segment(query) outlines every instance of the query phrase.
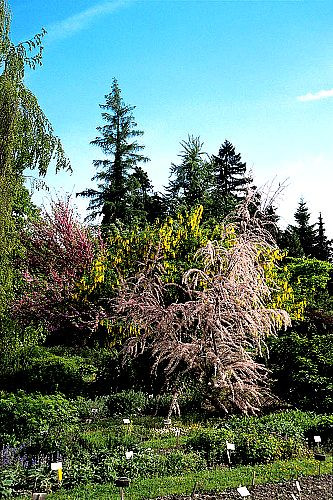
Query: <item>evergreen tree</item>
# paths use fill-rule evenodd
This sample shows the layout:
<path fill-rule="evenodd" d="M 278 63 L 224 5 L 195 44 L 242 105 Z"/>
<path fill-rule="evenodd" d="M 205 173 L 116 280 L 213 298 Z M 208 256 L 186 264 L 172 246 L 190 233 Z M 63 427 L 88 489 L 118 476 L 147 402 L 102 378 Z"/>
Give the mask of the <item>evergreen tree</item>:
<path fill-rule="evenodd" d="M 90 143 L 101 148 L 103 152 L 109 158 L 94 161 L 94 165 L 97 169 L 97 174 L 91 179 L 98 182 L 97 189 L 87 189 L 77 195 L 90 198 L 88 209 L 91 212 L 87 219 L 91 220 L 100 215 L 102 216 L 102 226 L 106 227 L 117 221 L 129 222 L 133 216 L 132 207 L 129 202 L 130 198 L 128 190 L 133 187 L 133 179 L 130 175 L 140 162 L 146 162 L 150 159 L 139 153 L 145 148 L 134 139 L 144 133 L 136 129 L 137 125 L 132 112 L 135 107 L 125 104 L 121 95 L 121 90 L 115 77 L 111 86 L 111 92 L 105 96 L 105 104 L 99 105 L 104 111 L 101 116 L 107 124 L 96 128 L 102 134 Z M 137 176 L 136 180 L 141 182 L 142 178 Z"/>
<path fill-rule="evenodd" d="M 310 213 L 305 201 L 301 198 L 297 209 L 294 215 L 295 220 L 297 224 L 295 227 L 296 234 L 297 234 L 302 248 L 305 256 L 309 257 L 314 256 L 317 238 L 315 227 L 315 224 L 310 224 Z"/>
<path fill-rule="evenodd" d="M 134 218 L 139 222 L 151 222 L 161 217 L 164 211 L 161 196 L 157 193 L 153 191 L 153 186 L 148 176 L 147 172 L 142 169 L 141 166 L 136 166 L 133 173 L 129 175 L 127 184 L 128 186 L 126 203 L 127 207 L 130 207 L 130 212 L 133 218 Z"/>
<path fill-rule="evenodd" d="M 323 221 L 321 212 L 319 215 L 318 223 L 317 236 L 317 240 L 314 251 L 314 257 L 320 260 L 331 261 L 332 255 L 332 241 L 326 237 L 326 232 Z"/>
<path fill-rule="evenodd" d="M 235 147 L 226 139 L 220 148 L 217 156 L 212 155 L 213 186 L 211 214 L 218 218 L 222 217 L 231 211 L 235 206 L 239 202 L 243 199 L 246 192 L 253 180 L 250 176 L 246 176 L 246 163 L 241 161 L 241 155 L 235 151 Z"/>
<path fill-rule="evenodd" d="M 288 225 L 286 229 L 282 232 L 281 237 L 278 242 L 280 247 L 288 251 L 288 256 L 293 257 L 300 258 L 305 256 L 296 227 L 292 225 Z"/>
<path fill-rule="evenodd" d="M 166 194 L 165 199 L 170 213 L 174 213 L 181 210 L 188 210 L 196 205 L 206 205 L 209 194 L 209 188 L 211 176 L 209 163 L 206 159 L 206 153 L 202 150 L 203 144 L 197 136 L 189 135 L 187 141 L 182 141 L 180 144 L 183 149 L 178 156 L 181 158 L 181 162 L 177 164 L 172 163 L 170 171 L 170 178 L 168 187 L 166 189 Z"/>

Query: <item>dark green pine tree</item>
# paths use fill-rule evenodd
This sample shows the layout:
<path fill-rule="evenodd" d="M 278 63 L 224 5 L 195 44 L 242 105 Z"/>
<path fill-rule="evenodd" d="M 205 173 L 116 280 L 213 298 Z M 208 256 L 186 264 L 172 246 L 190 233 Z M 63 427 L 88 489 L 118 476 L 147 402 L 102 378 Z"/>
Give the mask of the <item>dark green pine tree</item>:
<path fill-rule="evenodd" d="M 294 215 L 295 220 L 297 224 L 295 227 L 296 233 L 298 237 L 305 256 L 308 257 L 314 257 L 317 240 L 317 235 L 315 227 L 315 224 L 310 224 L 310 213 L 305 201 L 301 198 L 297 209 Z"/>
<path fill-rule="evenodd" d="M 251 186 L 253 180 L 250 176 L 246 176 L 246 163 L 241 161 L 241 155 L 235 151 L 235 147 L 226 139 L 220 148 L 217 156 L 213 155 L 212 158 L 213 184 L 211 215 L 217 218 L 223 217 L 233 209 L 237 203 L 243 199 L 246 192 Z"/>
<path fill-rule="evenodd" d="M 153 222 L 158 218 L 162 218 L 164 211 L 162 197 L 157 193 L 153 191 L 153 186 L 148 176 L 147 172 L 142 169 L 141 166 L 136 166 L 133 173 L 129 175 L 127 183 L 128 187 L 126 198 L 126 203 L 127 207 L 131 207 L 131 212 L 132 218 L 135 218 L 139 222 L 143 223 L 148 222 Z"/>
<path fill-rule="evenodd" d="M 278 240 L 279 247 L 283 249 L 288 251 L 288 256 L 290 257 L 301 258 L 305 256 L 304 251 L 301 244 L 297 229 L 294 225 L 288 225 L 286 229 L 282 232 L 280 237 Z"/>
<path fill-rule="evenodd" d="M 129 189 L 133 188 L 133 180 L 130 176 L 136 168 L 138 163 L 150 161 L 140 152 L 145 148 L 137 142 L 136 137 L 142 136 L 143 132 L 136 129 L 137 124 L 132 113 L 135 106 L 125 105 L 121 95 L 121 90 L 115 77 L 111 86 L 111 92 L 105 96 L 105 104 L 99 105 L 104 111 L 102 117 L 106 124 L 97 128 L 101 135 L 90 142 L 100 147 L 107 158 L 94 161 L 94 165 L 97 169 L 97 174 L 91 179 L 97 182 L 97 189 L 87 189 L 77 195 L 90 198 L 88 209 L 91 213 L 86 219 L 92 220 L 98 216 L 102 216 L 102 224 L 104 228 L 117 221 L 128 223 L 133 219 L 133 205 L 129 202 L 134 198 L 130 196 Z"/>
<path fill-rule="evenodd" d="M 314 257 L 320 260 L 327 261 L 332 261 L 332 240 L 328 240 L 326 236 L 326 232 L 324 224 L 322 217 L 322 213 L 319 214 L 317 234 L 317 239 L 314 252 Z"/>
<path fill-rule="evenodd" d="M 182 141 L 180 144 L 183 149 L 178 156 L 181 158 L 180 164 L 171 164 L 169 184 L 166 189 L 165 203 L 168 207 L 168 212 L 171 214 L 184 210 L 188 210 L 197 205 L 201 204 L 205 208 L 209 194 L 209 190 L 211 175 L 209 162 L 206 160 L 207 155 L 203 150 L 203 144 L 199 138 L 189 134 L 187 141 Z"/>

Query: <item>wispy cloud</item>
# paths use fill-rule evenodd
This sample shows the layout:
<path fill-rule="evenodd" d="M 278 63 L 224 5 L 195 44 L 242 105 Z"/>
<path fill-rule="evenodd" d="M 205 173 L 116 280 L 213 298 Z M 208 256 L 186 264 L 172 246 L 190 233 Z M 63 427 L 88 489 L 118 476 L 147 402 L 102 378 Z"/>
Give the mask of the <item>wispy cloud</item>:
<path fill-rule="evenodd" d="M 112 13 L 130 2 L 130 0 L 108 0 L 98 4 L 60 21 L 53 24 L 47 27 L 48 39 L 50 41 L 66 38 L 88 27 L 96 18 Z"/>
<path fill-rule="evenodd" d="M 321 90 L 316 93 L 308 93 L 302 96 L 298 96 L 297 99 L 302 102 L 320 100 L 325 99 L 331 97 L 333 97 L 333 89 L 328 89 L 330 90 Z"/>

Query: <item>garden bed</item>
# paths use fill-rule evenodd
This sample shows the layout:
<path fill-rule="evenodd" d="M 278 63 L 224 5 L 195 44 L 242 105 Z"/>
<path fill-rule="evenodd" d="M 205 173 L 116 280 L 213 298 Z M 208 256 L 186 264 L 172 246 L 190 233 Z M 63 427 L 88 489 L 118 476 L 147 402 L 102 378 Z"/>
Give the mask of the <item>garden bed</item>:
<path fill-rule="evenodd" d="M 333 495 L 332 486 L 333 477 L 330 473 L 328 475 L 303 477 L 298 480 L 301 488 L 301 496 L 302 500 L 332 500 Z M 292 493 L 298 499 L 300 498 L 296 486 L 295 480 L 289 481 L 275 483 L 271 483 L 259 485 L 249 488 L 251 496 L 246 498 L 254 500 L 279 500 L 292 499 Z M 194 497 L 197 500 L 239 500 L 242 496 L 235 489 L 229 490 L 222 493 L 201 494 L 195 494 Z M 161 497 L 155 500 L 186 500 L 190 498 L 176 495 L 165 497 Z"/>

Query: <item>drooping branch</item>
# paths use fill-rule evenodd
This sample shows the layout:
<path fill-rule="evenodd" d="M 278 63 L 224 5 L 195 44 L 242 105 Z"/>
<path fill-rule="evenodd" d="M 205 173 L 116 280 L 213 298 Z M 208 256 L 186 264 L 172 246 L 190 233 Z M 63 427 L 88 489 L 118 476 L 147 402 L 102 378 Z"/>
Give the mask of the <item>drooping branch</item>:
<path fill-rule="evenodd" d="M 265 344 L 265 337 L 274 333 L 277 329 L 290 323 L 289 315 L 283 310 L 268 308 L 271 292 L 266 280 L 261 260 L 263 252 L 274 249 L 274 244 L 259 219 L 251 217 L 247 200 L 233 217 L 237 222 L 226 225 L 221 240 L 209 242 L 197 252 L 197 267 L 184 272 L 182 287 L 182 301 L 167 303 L 169 285 L 162 282 L 158 252 L 155 261 L 147 261 L 139 273 L 123 282 L 114 306 L 116 316 L 122 318 L 127 324 L 136 325 L 138 334 L 129 340 L 126 347 L 127 352 L 138 352 L 138 346 L 148 345 L 154 359 L 154 368 L 163 367 L 167 378 L 171 380 L 190 372 L 204 382 L 211 385 L 223 398 L 245 412 L 254 412 L 260 407 L 267 392 L 267 371 L 264 366 L 256 362 L 255 358 Z"/>

